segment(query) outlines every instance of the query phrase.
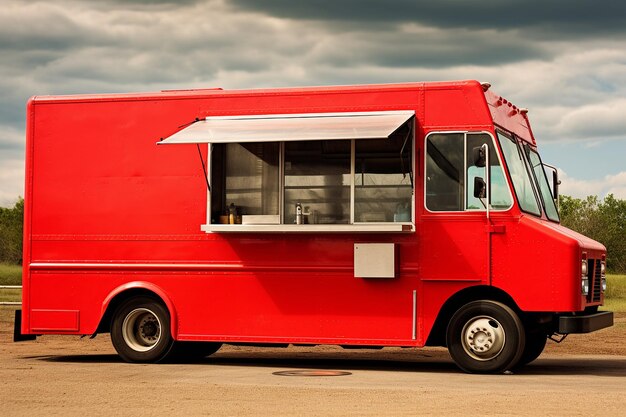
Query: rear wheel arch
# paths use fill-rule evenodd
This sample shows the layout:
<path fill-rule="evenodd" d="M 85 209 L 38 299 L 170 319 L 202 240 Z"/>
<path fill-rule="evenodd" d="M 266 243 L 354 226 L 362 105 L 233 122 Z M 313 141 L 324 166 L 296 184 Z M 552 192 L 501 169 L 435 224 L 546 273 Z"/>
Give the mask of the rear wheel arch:
<path fill-rule="evenodd" d="M 102 305 L 99 324 L 95 333 L 106 333 L 110 332 L 110 327 L 114 314 L 120 306 L 129 299 L 142 296 L 152 298 L 156 301 L 163 303 L 169 313 L 170 319 L 170 330 L 172 337 L 176 338 L 177 334 L 177 328 L 176 311 L 173 303 L 164 291 L 156 285 L 145 282 L 131 282 L 117 288 L 110 293 L 104 301 Z"/>

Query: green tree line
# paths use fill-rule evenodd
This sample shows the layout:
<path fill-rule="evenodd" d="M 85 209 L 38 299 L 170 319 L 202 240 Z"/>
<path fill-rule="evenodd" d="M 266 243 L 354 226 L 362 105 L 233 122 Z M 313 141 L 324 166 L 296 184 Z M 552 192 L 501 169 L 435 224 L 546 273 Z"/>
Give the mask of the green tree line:
<path fill-rule="evenodd" d="M 626 200 L 617 199 L 610 193 L 603 200 L 595 196 L 590 196 L 585 199 L 579 199 L 561 195 L 559 201 L 560 205 L 561 223 L 565 226 L 604 244 L 607 249 L 607 270 L 616 273 L 626 273 Z"/>
<path fill-rule="evenodd" d="M 607 267 L 611 272 L 620 273 L 626 273 L 626 200 L 617 199 L 610 194 L 602 200 L 595 196 L 590 196 L 585 199 L 578 199 L 564 195 L 560 196 L 560 207 L 561 221 L 563 225 L 602 243 L 607 247 Z M 0 208 L 0 262 L 16 264 L 22 263 L 22 248 L 24 201 L 21 197 L 12 208 Z"/>
<path fill-rule="evenodd" d="M 4 208 L 0 207 L 0 262 L 15 264 L 21 264 L 22 258 L 23 225 L 24 209 L 24 200 L 20 197 L 13 208 Z"/>

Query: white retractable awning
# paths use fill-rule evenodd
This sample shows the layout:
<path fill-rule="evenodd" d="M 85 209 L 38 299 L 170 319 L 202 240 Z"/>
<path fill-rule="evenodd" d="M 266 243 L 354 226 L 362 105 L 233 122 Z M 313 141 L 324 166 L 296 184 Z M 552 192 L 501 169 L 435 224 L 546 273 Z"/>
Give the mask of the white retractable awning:
<path fill-rule="evenodd" d="M 162 140 L 158 144 L 207 143 L 236 143 L 292 141 L 357 139 L 380 139 L 387 138 L 397 129 L 414 115 L 415 111 L 384 111 L 380 112 L 295 114 L 240 116 L 210 117 L 192 124 L 169 137 Z"/>

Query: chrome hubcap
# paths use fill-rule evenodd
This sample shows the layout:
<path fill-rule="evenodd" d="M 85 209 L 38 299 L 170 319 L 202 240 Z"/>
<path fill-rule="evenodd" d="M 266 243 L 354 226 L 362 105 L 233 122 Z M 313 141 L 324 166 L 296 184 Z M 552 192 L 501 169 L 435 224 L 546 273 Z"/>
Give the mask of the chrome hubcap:
<path fill-rule="evenodd" d="M 130 312 L 123 321 L 122 332 L 124 340 L 129 347 L 136 351 L 143 352 L 150 350 L 157 344 L 161 336 L 161 324 L 157 316 L 151 310 L 144 308 L 138 308 Z"/>
<path fill-rule="evenodd" d="M 463 348 L 468 355 L 473 358 L 480 361 L 487 361 L 495 358 L 502 352 L 505 342 L 505 333 L 503 328 L 499 322 L 490 316 L 478 316 L 467 322 L 462 331 Z"/>

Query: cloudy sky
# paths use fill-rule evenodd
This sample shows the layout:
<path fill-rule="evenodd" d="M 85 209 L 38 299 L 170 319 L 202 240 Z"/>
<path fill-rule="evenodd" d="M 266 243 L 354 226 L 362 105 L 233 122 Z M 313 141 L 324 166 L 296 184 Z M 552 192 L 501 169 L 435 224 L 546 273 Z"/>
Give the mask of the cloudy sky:
<path fill-rule="evenodd" d="M 3 0 L 0 14 L 0 206 L 10 206 L 23 192 L 24 106 L 31 95 L 151 91 L 163 89 L 221 87 L 228 89 L 242 88 L 469 79 L 492 82 L 494 91 L 527 109 L 545 161 L 561 167 L 564 193 L 579 197 L 611 193 L 626 200 L 626 8 L 622 0 L 485 0 L 472 2 L 464 0 L 323 0 L 310 2 L 290 0 L 207 0 L 169 1 L 165 0 L 35 1 Z"/>

